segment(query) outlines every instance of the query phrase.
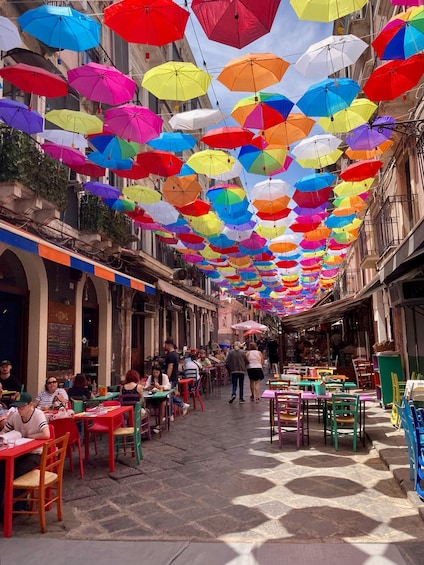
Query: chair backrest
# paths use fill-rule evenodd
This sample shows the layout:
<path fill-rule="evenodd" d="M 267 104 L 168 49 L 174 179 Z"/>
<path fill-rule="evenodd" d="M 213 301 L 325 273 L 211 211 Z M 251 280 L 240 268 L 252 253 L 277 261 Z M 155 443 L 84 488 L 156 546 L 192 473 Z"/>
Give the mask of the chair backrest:
<path fill-rule="evenodd" d="M 79 440 L 79 432 L 76 424 L 73 418 L 62 418 L 60 419 L 50 421 L 55 431 L 55 437 L 59 438 L 63 436 L 67 433 L 69 433 L 69 445 Z"/>
<path fill-rule="evenodd" d="M 139 402 L 134 405 L 134 431 L 135 435 L 140 434 L 141 426 L 141 416 L 142 404 L 143 403 Z"/>
<path fill-rule="evenodd" d="M 341 394 L 336 393 L 332 394 L 331 405 L 331 410 L 335 418 L 339 416 L 346 417 L 353 416 L 355 419 L 355 425 L 358 419 L 359 407 L 359 395 L 355 394 L 339 393 Z"/>
<path fill-rule="evenodd" d="M 277 415 L 280 420 L 284 420 L 286 418 L 294 419 L 300 421 L 302 412 L 301 392 L 296 391 L 292 391 L 288 392 L 282 391 L 283 392 L 275 391 L 275 402 Z"/>
<path fill-rule="evenodd" d="M 287 379 L 277 379 L 274 381 L 269 381 L 269 385 L 268 386 L 270 390 L 284 390 L 288 389 L 291 385 L 291 380 Z"/>
<path fill-rule="evenodd" d="M 50 439 L 54 439 L 56 437 L 55 433 L 55 429 L 53 425 L 51 424 L 53 423 L 49 423 L 48 425 L 50 433 Z"/>
<path fill-rule="evenodd" d="M 58 480 L 62 480 L 64 464 L 69 437 L 69 433 L 66 433 L 65 435 L 50 441 L 44 444 L 40 462 L 40 488 L 44 488 L 44 485 L 46 476 L 46 472 L 54 473 L 58 475 Z"/>
<path fill-rule="evenodd" d="M 194 378 L 195 380 L 197 379 L 199 375 L 199 371 L 197 369 L 191 368 L 187 368 L 189 369 L 184 369 L 184 378 Z"/>
<path fill-rule="evenodd" d="M 315 372 L 317 377 L 319 378 L 332 376 L 334 374 L 334 370 L 329 368 L 317 368 Z"/>

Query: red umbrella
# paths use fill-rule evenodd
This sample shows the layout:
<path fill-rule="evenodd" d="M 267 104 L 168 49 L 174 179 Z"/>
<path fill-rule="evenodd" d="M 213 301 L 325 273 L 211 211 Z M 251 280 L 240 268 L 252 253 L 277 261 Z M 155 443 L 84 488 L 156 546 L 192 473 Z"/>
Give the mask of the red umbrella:
<path fill-rule="evenodd" d="M 251 131 L 242 127 L 235 126 L 216 128 L 208 131 L 200 140 L 210 147 L 218 149 L 233 149 L 248 144 L 253 139 L 254 135 Z"/>
<path fill-rule="evenodd" d="M 194 216 L 198 217 L 206 214 L 211 210 L 211 205 L 199 199 L 194 200 L 196 201 L 182 207 L 175 206 L 183 215 Z"/>
<path fill-rule="evenodd" d="M 179 173 L 183 164 L 183 162 L 172 153 L 163 151 L 150 151 L 138 154 L 136 159 L 138 164 L 140 165 L 144 173 L 142 178 L 149 176 L 150 173 L 158 176 L 167 177 L 175 175 Z"/>
<path fill-rule="evenodd" d="M 424 73 L 424 54 L 419 53 L 410 57 L 406 60 L 394 60 L 377 67 L 371 74 L 363 89 L 364 92 L 368 98 L 374 101 L 393 100 L 407 91 L 415 87 Z"/>
<path fill-rule="evenodd" d="M 171 0 L 122 0 L 111 5 L 104 9 L 104 24 L 114 31 L 128 42 L 148 45 L 161 46 L 182 39 L 188 19 L 189 13 Z"/>
<path fill-rule="evenodd" d="M 205 242 L 205 238 L 201 236 L 193 233 L 182 233 L 178 235 L 180 241 L 181 241 L 189 246 L 193 244 L 200 244 Z"/>
<path fill-rule="evenodd" d="M 303 192 L 296 190 L 293 195 L 292 198 L 299 206 L 312 208 L 313 207 L 317 207 L 325 203 L 329 200 L 332 190 L 332 187 L 326 187 L 317 191 L 309 192 Z"/>
<path fill-rule="evenodd" d="M 86 159 L 84 163 L 80 165 L 76 164 L 69 167 L 78 174 L 93 177 L 101 177 L 105 175 L 105 168 L 99 166 L 93 163 Z"/>
<path fill-rule="evenodd" d="M 128 170 L 113 170 L 114 174 L 122 178 L 137 180 L 147 177 L 148 175 L 145 168 L 139 164 L 135 162 L 133 162 L 132 168 Z"/>
<path fill-rule="evenodd" d="M 276 221 L 280 219 L 282 219 L 286 217 L 290 214 L 291 210 L 290 208 L 284 208 L 282 209 L 270 212 L 258 211 L 256 212 L 256 216 L 263 220 L 272 221 Z"/>
<path fill-rule="evenodd" d="M 364 180 L 372 177 L 376 175 L 383 165 L 383 161 L 370 159 L 368 160 L 363 160 L 352 164 L 342 171 L 339 176 L 342 180 L 354 182 Z"/>
<path fill-rule="evenodd" d="M 263 331 L 256 329 L 249 329 L 243 333 L 243 336 L 246 337 L 253 335 L 263 334 Z"/>
<path fill-rule="evenodd" d="M 0 70 L 0 76 L 21 90 L 28 93 L 51 98 L 66 96 L 68 93 L 68 86 L 65 80 L 58 75 L 52 73 L 40 67 L 37 67 L 23 63 L 19 63 L 14 65 L 6 67 Z"/>
<path fill-rule="evenodd" d="M 240 49 L 266 34 L 270 31 L 281 0 L 238 0 L 193 0 L 191 6 L 194 13 L 208 38 L 214 41 L 235 47 Z"/>

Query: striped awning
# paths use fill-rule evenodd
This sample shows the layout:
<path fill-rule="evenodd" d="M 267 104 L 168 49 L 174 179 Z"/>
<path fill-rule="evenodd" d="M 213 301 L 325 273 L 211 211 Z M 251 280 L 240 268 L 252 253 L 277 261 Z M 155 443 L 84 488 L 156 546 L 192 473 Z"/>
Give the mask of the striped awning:
<path fill-rule="evenodd" d="M 154 295 L 156 292 L 156 287 L 137 278 L 129 276 L 71 251 L 57 246 L 14 226 L 0 220 L 0 241 L 13 247 L 29 252 L 56 263 L 79 270 L 83 272 L 111 282 L 132 288 L 139 291 Z"/>

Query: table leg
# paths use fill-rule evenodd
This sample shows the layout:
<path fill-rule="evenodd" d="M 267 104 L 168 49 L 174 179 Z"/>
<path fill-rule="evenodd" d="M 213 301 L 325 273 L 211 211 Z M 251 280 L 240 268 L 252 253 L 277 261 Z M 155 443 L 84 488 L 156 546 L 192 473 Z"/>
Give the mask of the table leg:
<path fill-rule="evenodd" d="M 5 462 L 5 478 L 4 501 L 4 516 L 3 533 L 4 537 L 12 537 L 12 507 L 13 489 L 14 467 L 14 458 L 8 458 Z"/>
<path fill-rule="evenodd" d="M 89 437 L 88 424 L 88 420 L 86 417 L 83 422 L 84 426 L 84 444 L 85 452 L 84 456 L 85 460 L 89 460 Z"/>
<path fill-rule="evenodd" d="M 114 420 L 115 419 L 111 418 L 108 423 L 108 436 L 109 458 L 109 468 L 110 472 L 114 472 L 115 468 L 114 446 L 114 438 L 113 431 L 114 427 L 113 424 Z"/>

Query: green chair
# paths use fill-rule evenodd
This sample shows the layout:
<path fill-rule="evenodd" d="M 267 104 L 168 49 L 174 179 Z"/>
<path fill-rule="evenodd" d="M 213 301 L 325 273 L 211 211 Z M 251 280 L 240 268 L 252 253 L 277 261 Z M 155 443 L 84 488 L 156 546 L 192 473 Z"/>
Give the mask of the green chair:
<path fill-rule="evenodd" d="M 114 432 L 115 457 L 118 458 L 119 452 L 126 454 L 127 447 L 131 448 L 134 457 L 135 454 L 137 466 L 143 457 L 141 443 L 141 415 L 142 403 L 138 402 L 134 407 L 134 427 L 120 427 L 115 429 Z"/>
<path fill-rule="evenodd" d="M 333 394 L 328 407 L 328 418 L 331 434 L 331 441 L 334 442 L 335 449 L 338 450 L 339 442 L 338 444 L 339 436 L 353 436 L 353 442 L 352 449 L 356 452 L 358 429 L 359 403 L 359 395 L 353 394 Z"/>

